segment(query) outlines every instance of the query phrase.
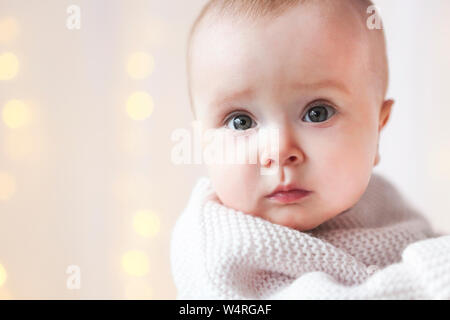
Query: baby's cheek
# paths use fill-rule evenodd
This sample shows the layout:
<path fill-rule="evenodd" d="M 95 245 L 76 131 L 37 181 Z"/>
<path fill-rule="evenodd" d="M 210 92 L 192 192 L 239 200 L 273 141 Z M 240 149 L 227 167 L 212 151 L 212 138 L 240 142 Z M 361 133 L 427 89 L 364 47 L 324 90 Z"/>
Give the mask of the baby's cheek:
<path fill-rule="evenodd" d="M 208 170 L 214 190 L 216 191 L 217 195 L 224 205 L 234 209 L 246 212 L 250 212 L 254 211 L 257 200 L 258 193 L 254 191 L 257 190 L 259 176 L 258 174 L 258 170 L 255 165 L 247 165 L 212 165 L 208 166 Z"/>
<path fill-rule="evenodd" d="M 371 173 L 371 152 L 355 143 L 352 148 L 346 148 L 346 144 L 342 144 L 340 149 L 336 149 L 330 148 L 325 156 L 321 160 L 317 160 L 317 182 L 320 183 L 319 189 L 325 203 L 329 206 L 328 210 L 330 215 L 336 214 L 351 207 L 357 202 L 367 186 Z"/>

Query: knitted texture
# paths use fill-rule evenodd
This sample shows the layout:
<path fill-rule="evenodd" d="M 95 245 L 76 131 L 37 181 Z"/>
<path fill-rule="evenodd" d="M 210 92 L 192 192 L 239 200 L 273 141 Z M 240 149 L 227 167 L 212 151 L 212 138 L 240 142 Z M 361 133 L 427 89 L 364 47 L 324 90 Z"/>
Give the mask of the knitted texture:
<path fill-rule="evenodd" d="M 186 207 L 178 219 L 172 232 L 171 247 L 171 270 L 177 290 L 177 299 L 428 299 L 441 299 L 450 298 L 450 236 L 437 236 L 423 216 L 409 206 L 393 185 L 380 175 L 373 173 L 364 194 L 354 206 L 312 230 L 303 232 L 272 223 L 266 220 L 224 206 L 217 197 L 208 178 L 202 176 L 196 184 Z"/>

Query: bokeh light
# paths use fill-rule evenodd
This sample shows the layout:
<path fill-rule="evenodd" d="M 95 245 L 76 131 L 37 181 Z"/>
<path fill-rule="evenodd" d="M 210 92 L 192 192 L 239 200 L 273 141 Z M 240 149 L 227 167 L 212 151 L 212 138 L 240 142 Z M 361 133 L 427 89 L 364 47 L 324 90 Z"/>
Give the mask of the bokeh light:
<path fill-rule="evenodd" d="M 17 75 L 19 68 L 19 63 L 18 59 L 14 54 L 10 52 L 8 52 L 0 54 L 0 80 L 8 80 L 12 79 Z"/>
<path fill-rule="evenodd" d="M 0 43 L 7 43 L 16 38 L 19 32 L 19 27 L 18 23 L 15 18 L 10 17 L 8 17 L 1 20 L 0 21 Z"/>
<path fill-rule="evenodd" d="M 0 171 L 0 201 L 4 201 L 9 199 L 13 196 L 16 191 L 16 182 L 14 177 L 10 174 L 8 172 Z"/>
<path fill-rule="evenodd" d="M 160 229 L 160 220 L 157 214 L 149 210 L 141 210 L 134 214 L 133 221 L 133 227 L 136 233 L 144 237 L 155 237 L 159 233 Z"/>
<path fill-rule="evenodd" d="M 153 101 L 151 97 L 147 92 L 139 91 L 132 94 L 128 99 L 126 105 L 126 111 L 129 117 L 134 120 L 144 120 L 149 117 L 153 110 Z"/>
<path fill-rule="evenodd" d="M 2 264 L 0 264 L 0 287 L 2 287 L 6 281 L 7 277 L 6 269 L 4 268 Z"/>
<path fill-rule="evenodd" d="M 154 64 L 154 60 L 152 56 L 144 52 L 136 52 L 132 54 L 128 57 L 127 68 L 127 72 L 131 78 L 138 79 L 142 79 L 147 77 L 153 70 Z"/>
<path fill-rule="evenodd" d="M 137 276 L 143 276 L 149 272 L 149 259 L 146 253 L 142 251 L 138 250 L 132 250 L 125 253 L 122 257 L 122 266 L 125 272 L 130 275 Z"/>
<path fill-rule="evenodd" d="M 25 126 L 30 122 L 31 118 L 31 113 L 30 109 L 23 101 L 14 99 L 7 102 L 4 107 L 2 113 L 3 120 L 5 124 L 9 127 L 14 129 L 19 128 Z"/>

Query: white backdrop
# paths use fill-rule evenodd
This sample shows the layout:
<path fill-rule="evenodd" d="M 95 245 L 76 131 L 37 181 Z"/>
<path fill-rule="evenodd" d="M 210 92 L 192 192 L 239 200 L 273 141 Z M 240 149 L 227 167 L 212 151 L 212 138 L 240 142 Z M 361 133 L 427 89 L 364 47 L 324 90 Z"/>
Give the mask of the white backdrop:
<path fill-rule="evenodd" d="M 0 120 L 0 195 L 4 195 L 0 201 L 0 298 L 138 298 L 171 299 L 175 297 L 169 262 L 170 235 L 174 222 L 186 204 L 195 179 L 207 172 L 200 165 L 176 166 L 171 161 L 171 133 L 178 128 L 191 129 L 191 118 L 186 83 L 185 49 L 188 31 L 205 0 L 87 0 L 61 1 L 0 0 L 0 60 L 6 52 L 14 54 L 18 62 L 18 69 L 12 62 L 13 77 L 0 80 L 0 107 L 2 111 L 13 98 L 23 101 L 32 119 L 20 128 L 10 128 L 15 116 L 24 118 L 18 110 L 12 117 Z M 427 216 L 439 231 L 450 233 L 450 89 L 450 0 L 377 0 L 383 17 L 387 39 L 391 81 L 388 96 L 395 99 L 393 113 L 380 141 L 381 161 L 376 170 L 391 179 L 405 196 Z M 146 92 L 152 100 L 150 115 L 135 114 L 126 108 L 128 99 L 135 91 Z M 143 52 L 155 61 L 146 74 L 137 76 L 127 67 L 134 52 Z M 67 7 L 72 4 L 79 6 L 81 13 L 81 29 L 67 30 Z M 69 265 L 79 266 L 81 273 L 81 287 L 73 289 L 67 286 Z"/>
<path fill-rule="evenodd" d="M 381 145 L 381 163 L 375 170 L 388 176 L 421 211 L 428 216 L 436 229 L 446 233 L 450 232 L 450 129 L 449 125 L 450 107 L 450 23 L 448 17 L 450 10 L 450 2 L 443 0 L 420 1 L 398 0 L 379 0 L 375 2 L 380 8 L 383 19 L 387 38 L 391 80 L 388 95 L 396 100 L 390 122 L 382 136 Z"/>

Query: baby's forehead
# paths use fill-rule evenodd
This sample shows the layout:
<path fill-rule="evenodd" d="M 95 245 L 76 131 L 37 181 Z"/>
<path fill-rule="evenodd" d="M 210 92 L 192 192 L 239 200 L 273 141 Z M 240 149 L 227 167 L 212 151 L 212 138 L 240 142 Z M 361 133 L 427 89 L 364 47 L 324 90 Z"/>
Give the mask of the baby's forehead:
<path fill-rule="evenodd" d="M 366 6 L 361 6 L 362 3 L 371 3 L 365 0 L 319 0 L 305 0 L 301 1 L 276 1 L 279 2 L 291 2 L 297 5 L 285 8 L 271 13 L 247 15 L 238 11 L 238 9 L 228 11 L 224 10 L 212 9 L 194 24 L 190 40 L 195 38 L 199 39 L 217 31 L 219 26 L 233 26 L 235 32 L 243 32 L 257 26 L 267 27 L 269 25 L 278 25 L 285 29 L 295 28 L 299 21 L 314 23 L 320 21 L 329 28 L 334 29 L 338 27 L 342 28 L 346 28 L 353 32 L 352 36 L 357 32 L 367 32 L 366 21 Z M 236 1 L 236 3 L 244 2 L 246 1 Z M 220 1 L 211 1 L 214 2 L 222 2 Z M 225 2 L 233 2 L 231 1 L 222 1 Z"/>
<path fill-rule="evenodd" d="M 300 47 L 302 52 L 315 50 L 318 57 L 324 56 L 322 66 L 338 63 L 338 59 L 348 59 L 348 63 L 352 63 L 351 59 L 356 59 L 360 62 L 362 67 L 366 66 L 367 71 L 377 73 L 382 91 L 387 83 L 387 67 L 385 60 L 384 35 L 376 34 L 367 28 L 365 22 L 365 8 L 344 3 L 348 1 L 329 1 L 323 0 L 306 2 L 292 8 L 275 18 L 268 18 L 254 19 L 219 16 L 212 14 L 205 19 L 196 32 L 195 43 L 191 58 L 205 64 L 210 52 L 220 53 L 226 59 L 216 60 L 208 68 L 213 68 L 222 62 L 232 64 L 234 59 L 242 55 L 242 50 L 250 50 L 250 57 L 264 56 L 257 52 L 272 47 L 276 49 L 280 46 L 280 57 L 286 58 L 285 53 Z M 351 46 L 360 51 L 359 57 L 352 56 Z M 252 42 L 253 46 L 245 46 L 239 47 L 242 42 Z M 281 47 L 283 39 L 287 39 L 287 46 Z M 348 50 L 340 57 L 338 50 Z M 261 43 L 269 43 L 271 46 L 257 46 Z M 293 63 L 302 63 L 300 57 Z M 277 61 L 268 61 L 265 63 L 277 63 Z"/>

